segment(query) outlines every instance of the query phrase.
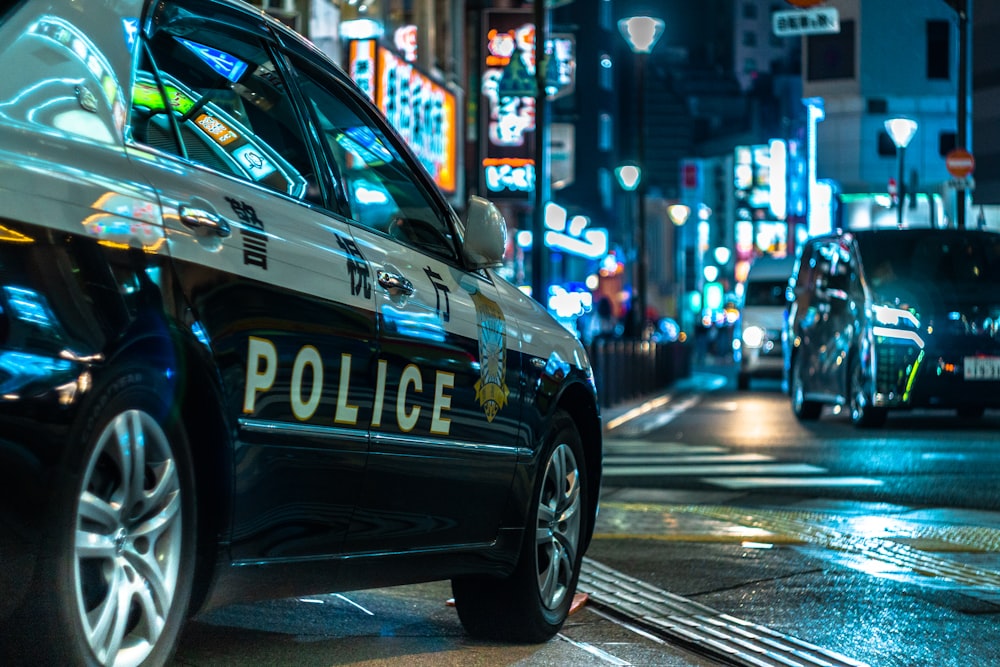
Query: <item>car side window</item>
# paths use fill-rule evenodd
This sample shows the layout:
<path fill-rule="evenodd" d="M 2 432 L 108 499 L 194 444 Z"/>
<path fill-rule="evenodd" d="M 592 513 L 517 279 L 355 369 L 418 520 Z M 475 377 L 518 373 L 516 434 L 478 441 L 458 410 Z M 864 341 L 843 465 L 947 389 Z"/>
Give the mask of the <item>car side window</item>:
<path fill-rule="evenodd" d="M 307 62 L 292 57 L 292 68 L 296 74 L 299 87 L 314 115 L 320 135 L 341 179 L 351 218 L 365 227 L 380 232 L 423 251 L 451 260 L 457 257 L 453 233 L 446 217 L 402 155 L 402 150 L 365 108 L 338 83 L 314 72 Z"/>
<path fill-rule="evenodd" d="M 134 81 L 130 125 L 130 140 L 166 151 L 219 172 L 265 186 L 293 198 L 320 203 L 322 199 L 309 150 L 290 95 L 262 40 L 250 35 L 201 24 L 194 30 L 189 19 L 180 27 L 152 22 L 155 27 L 148 37 Z"/>

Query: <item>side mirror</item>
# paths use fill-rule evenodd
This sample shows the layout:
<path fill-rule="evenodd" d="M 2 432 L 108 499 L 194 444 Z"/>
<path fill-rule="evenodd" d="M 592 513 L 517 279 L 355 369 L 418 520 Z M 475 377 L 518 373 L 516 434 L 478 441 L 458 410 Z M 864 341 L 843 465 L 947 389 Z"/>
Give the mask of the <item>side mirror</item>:
<path fill-rule="evenodd" d="M 462 250 L 465 260 L 474 268 L 494 267 L 501 264 L 506 246 L 507 226 L 504 218 L 494 203 L 482 197 L 471 196 L 468 201 L 464 241 Z"/>

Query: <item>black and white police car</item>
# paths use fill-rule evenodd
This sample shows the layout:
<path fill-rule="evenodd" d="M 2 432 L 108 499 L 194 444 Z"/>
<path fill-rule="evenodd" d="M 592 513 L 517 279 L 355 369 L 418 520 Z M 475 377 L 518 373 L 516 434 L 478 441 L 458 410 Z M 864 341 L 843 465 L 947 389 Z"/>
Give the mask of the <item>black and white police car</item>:
<path fill-rule="evenodd" d="M 473 196 L 460 219 L 397 134 L 348 77 L 305 40 L 251 6 L 230 0 L 30 0 L 0 5 L 0 476 L 0 650 L 4 664 L 154 665 L 168 661 L 186 617 L 200 610 L 243 600 L 451 579 L 458 615 L 470 635 L 536 643 L 555 635 L 567 616 L 596 515 L 602 460 L 601 421 L 591 368 L 583 347 L 539 306 L 495 273 L 505 247 L 506 225 L 493 204 Z"/>

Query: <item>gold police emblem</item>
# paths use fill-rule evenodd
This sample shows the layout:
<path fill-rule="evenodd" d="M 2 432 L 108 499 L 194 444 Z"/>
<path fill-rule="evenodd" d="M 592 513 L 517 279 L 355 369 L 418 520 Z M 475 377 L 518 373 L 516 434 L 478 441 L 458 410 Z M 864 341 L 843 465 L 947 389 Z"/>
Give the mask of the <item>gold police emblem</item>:
<path fill-rule="evenodd" d="M 472 297 L 476 310 L 479 328 L 480 378 L 475 385 L 476 397 L 490 423 L 498 413 L 508 403 L 509 389 L 505 383 L 506 371 L 506 327 L 504 315 L 498 304 L 477 291 Z"/>

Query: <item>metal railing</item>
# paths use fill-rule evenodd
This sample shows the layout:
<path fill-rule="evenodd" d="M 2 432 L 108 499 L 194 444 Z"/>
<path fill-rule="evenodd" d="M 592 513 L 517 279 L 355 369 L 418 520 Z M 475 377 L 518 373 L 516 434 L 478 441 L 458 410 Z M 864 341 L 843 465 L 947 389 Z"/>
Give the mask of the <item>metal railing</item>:
<path fill-rule="evenodd" d="M 662 391 L 681 378 L 689 377 L 691 372 L 690 344 L 678 342 L 665 343 L 646 340 L 623 338 L 599 338 L 590 344 L 588 349 L 595 374 L 595 380 L 600 404 L 606 408 Z"/>

